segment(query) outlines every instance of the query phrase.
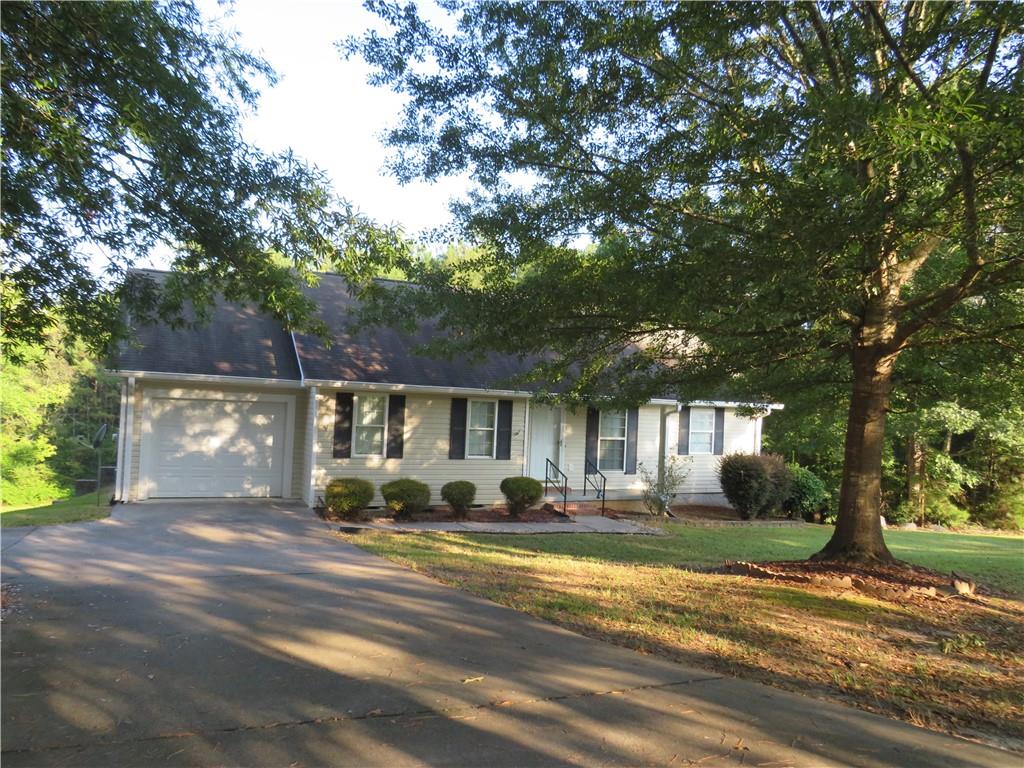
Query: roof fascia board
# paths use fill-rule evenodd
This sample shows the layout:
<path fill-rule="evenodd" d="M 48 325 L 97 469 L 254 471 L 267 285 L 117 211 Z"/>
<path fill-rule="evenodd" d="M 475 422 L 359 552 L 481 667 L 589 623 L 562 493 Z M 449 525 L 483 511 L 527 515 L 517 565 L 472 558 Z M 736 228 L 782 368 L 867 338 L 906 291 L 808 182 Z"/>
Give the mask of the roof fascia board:
<path fill-rule="evenodd" d="M 291 379 L 274 379 L 261 377 L 197 374 L 150 371 L 132 371 L 107 369 L 108 373 L 121 377 L 132 377 L 162 381 L 180 381 L 206 383 L 254 385 L 295 389 L 301 389 L 303 385 L 302 381 Z"/>
<path fill-rule="evenodd" d="M 379 391 L 398 392 L 407 391 L 440 394 L 457 394 L 499 396 L 526 398 L 532 397 L 533 393 L 526 391 L 479 388 L 445 387 L 426 385 L 362 382 L 361 381 L 306 379 L 304 385 L 340 389 L 356 389 L 368 391 Z"/>

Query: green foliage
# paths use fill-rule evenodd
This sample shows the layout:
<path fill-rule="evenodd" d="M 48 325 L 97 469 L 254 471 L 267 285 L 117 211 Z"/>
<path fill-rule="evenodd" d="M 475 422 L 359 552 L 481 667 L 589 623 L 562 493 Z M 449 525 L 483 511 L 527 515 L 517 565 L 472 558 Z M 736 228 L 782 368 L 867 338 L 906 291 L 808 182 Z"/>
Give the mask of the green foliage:
<path fill-rule="evenodd" d="M 954 654 L 960 654 L 973 649 L 984 649 L 987 644 L 985 639 L 973 633 L 959 633 L 951 638 L 945 638 L 940 641 L 939 646 L 941 653 L 945 655 Z"/>
<path fill-rule="evenodd" d="M 947 496 L 939 494 L 927 494 L 925 502 L 925 522 L 940 525 L 951 528 L 960 528 L 968 522 L 969 512 L 956 504 Z"/>
<path fill-rule="evenodd" d="M 179 321 L 186 303 L 202 314 L 216 293 L 266 309 L 293 327 L 321 330 L 299 285 L 324 268 L 343 267 L 355 278 L 366 277 L 364 253 L 372 249 L 378 257 L 374 270 L 387 261 L 384 250 L 406 250 L 397 234 L 377 230 L 345 204 L 334 200 L 327 177 L 287 152 L 270 156 L 243 142 L 239 122 L 241 111 L 256 106 L 259 81 L 273 81 L 272 69 L 202 17 L 192 0 L 130 1 L 112 3 L 13 2 L 0 6 L 0 36 L 4 77 L 2 227 L 4 247 L 0 288 L 4 347 L 7 354 L 20 342 L 43 343 L 49 327 L 62 321 L 72 337 L 85 339 L 98 349 L 126 333 L 121 308 L 126 304 L 136 322 L 157 318 Z M 173 279 L 163 287 L 124 281 L 133 260 L 159 243 L 174 248 Z M 95 251 L 106 257 L 102 275 L 90 269 Z M 288 254 L 286 263 L 274 258 L 273 253 Z"/>
<path fill-rule="evenodd" d="M 985 526 L 1001 530 L 1024 530 L 1024 481 L 1004 484 L 986 500 L 975 507 L 972 516 L 975 521 Z"/>
<path fill-rule="evenodd" d="M 440 492 L 441 498 L 450 505 L 457 518 L 464 519 L 468 514 L 469 509 L 475 500 L 476 492 L 476 485 L 469 481 L 452 481 L 443 485 Z"/>
<path fill-rule="evenodd" d="M 886 521 L 891 525 L 901 525 L 913 522 L 917 522 L 915 511 L 907 501 L 903 501 L 898 504 L 888 509 L 885 514 Z"/>
<path fill-rule="evenodd" d="M 912 22 L 898 4 L 508 3 L 452 0 L 446 24 L 424 20 L 414 6 L 374 5 L 387 27 L 346 43 L 374 68 L 373 81 L 408 97 L 401 123 L 386 138 L 395 150 L 392 169 L 403 180 L 469 174 L 479 188 L 457 207 L 465 237 L 485 247 L 473 266 L 478 288 L 457 267 L 419 270 L 419 286 L 389 297 L 393 316 L 406 319 L 412 306 L 452 330 L 450 346 L 462 352 L 537 354 L 534 378 L 575 403 L 609 391 L 631 405 L 669 392 L 706 393 L 726 383 L 735 398 L 783 400 L 832 396 L 882 415 L 907 392 L 938 400 L 979 370 L 1017 368 L 1024 339 L 1024 165 L 1022 62 L 1024 6 L 1014 3 L 921 6 Z M 877 519 L 881 501 L 868 484 L 850 484 L 838 507 L 853 518 Z M 851 456 L 876 455 L 875 432 L 852 431 Z M 590 250 L 573 248 L 583 234 L 598 244 Z M 841 486 L 823 471 L 829 491 Z"/>
<path fill-rule="evenodd" d="M 395 480 L 381 485 L 381 494 L 388 506 L 395 514 L 396 518 L 408 518 L 415 514 L 423 512 L 430 504 L 431 494 L 429 486 L 422 482 L 412 479 L 405 478 Z"/>
<path fill-rule="evenodd" d="M 777 495 L 777 485 L 773 480 L 765 456 L 749 454 L 730 454 L 720 459 L 718 471 L 720 482 L 725 496 L 736 511 L 745 519 L 758 516 L 780 501 Z"/>
<path fill-rule="evenodd" d="M 97 457 L 91 442 L 99 426 L 106 422 L 109 428 L 108 437 L 100 446 L 102 463 L 112 464 L 117 448 L 111 437 L 117 426 L 119 395 L 116 381 L 102 371 L 99 365 L 87 355 L 82 345 L 71 343 L 54 329 L 44 345 L 17 345 L 13 355 L 4 360 L 0 385 L 0 399 L 3 403 L 4 415 L 0 429 L 0 500 L 8 506 L 47 502 L 68 494 L 76 477 L 95 477 Z"/>
<path fill-rule="evenodd" d="M 692 457 L 673 456 L 665 461 L 661 475 L 649 471 L 643 463 L 638 464 L 642 487 L 641 495 L 642 501 L 649 514 L 662 516 L 667 514 L 676 494 L 687 478 L 691 470 Z"/>
<path fill-rule="evenodd" d="M 830 496 L 823 483 L 811 470 L 798 465 L 794 465 L 790 467 L 792 485 L 789 493 L 782 505 L 784 510 L 792 517 L 799 517 L 809 522 L 813 522 L 815 515 L 826 509 Z"/>
<path fill-rule="evenodd" d="M 345 519 L 353 519 L 372 502 L 374 495 L 374 485 L 369 481 L 358 478 L 334 478 L 326 486 L 324 498 L 327 516 Z"/>
<path fill-rule="evenodd" d="M 543 495 L 543 486 L 539 481 L 529 477 L 521 476 L 514 476 L 503 479 L 500 484 L 500 490 L 505 495 L 508 505 L 509 514 L 513 517 L 517 517 L 541 499 Z"/>

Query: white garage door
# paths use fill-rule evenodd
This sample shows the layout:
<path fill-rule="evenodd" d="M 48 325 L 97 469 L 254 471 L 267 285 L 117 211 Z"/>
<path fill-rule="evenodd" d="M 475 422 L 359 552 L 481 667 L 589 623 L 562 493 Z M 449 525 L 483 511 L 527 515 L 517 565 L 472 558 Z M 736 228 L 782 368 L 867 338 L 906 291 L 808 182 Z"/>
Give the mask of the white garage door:
<path fill-rule="evenodd" d="M 287 410 L 287 403 L 277 401 L 217 400 L 154 398 L 149 401 L 150 434 L 143 437 L 148 441 L 146 483 L 149 497 L 275 497 L 283 495 Z"/>

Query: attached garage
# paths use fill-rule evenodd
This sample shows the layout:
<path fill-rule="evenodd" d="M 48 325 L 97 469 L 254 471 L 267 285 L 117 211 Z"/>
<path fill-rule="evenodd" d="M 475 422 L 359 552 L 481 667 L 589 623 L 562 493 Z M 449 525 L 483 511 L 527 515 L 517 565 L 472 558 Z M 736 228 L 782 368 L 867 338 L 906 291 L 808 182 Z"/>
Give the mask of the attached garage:
<path fill-rule="evenodd" d="M 295 410 L 295 395 L 281 394 L 147 389 L 142 403 L 138 489 L 140 498 L 215 497 L 286 497 L 291 495 Z"/>

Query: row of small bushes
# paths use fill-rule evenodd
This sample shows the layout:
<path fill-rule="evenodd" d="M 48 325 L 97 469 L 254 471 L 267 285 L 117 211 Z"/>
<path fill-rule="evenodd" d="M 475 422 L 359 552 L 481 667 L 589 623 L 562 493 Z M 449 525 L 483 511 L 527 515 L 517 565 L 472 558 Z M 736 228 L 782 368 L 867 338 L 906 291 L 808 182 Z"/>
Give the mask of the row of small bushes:
<path fill-rule="evenodd" d="M 781 456 L 769 454 L 733 454 L 723 457 L 719 465 L 719 478 L 724 494 L 730 503 L 744 519 L 782 514 L 812 522 L 826 508 L 829 498 L 829 494 L 823 482 L 809 470 L 798 465 L 787 465 Z"/>
<path fill-rule="evenodd" d="M 371 504 L 375 494 L 374 485 L 369 481 L 359 478 L 335 478 L 328 483 L 324 497 L 325 509 L 327 516 L 345 519 L 355 519 Z M 394 514 L 396 519 L 408 519 L 426 510 L 431 504 L 431 493 L 428 484 L 409 478 L 402 478 L 380 485 L 380 492 L 387 506 Z M 529 507 L 539 501 L 543 494 L 542 484 L 533 478 L 516 476 L 506 478 L 500 482 L 500 489 L 506 498 L 510 515 L 516 518 Z M 440 497 L 450 506 L 455 517 L 464 520 L 475 500 L 476 486 L 471 482 L 463 480 L 448 482 L 441 488 Z"/>

